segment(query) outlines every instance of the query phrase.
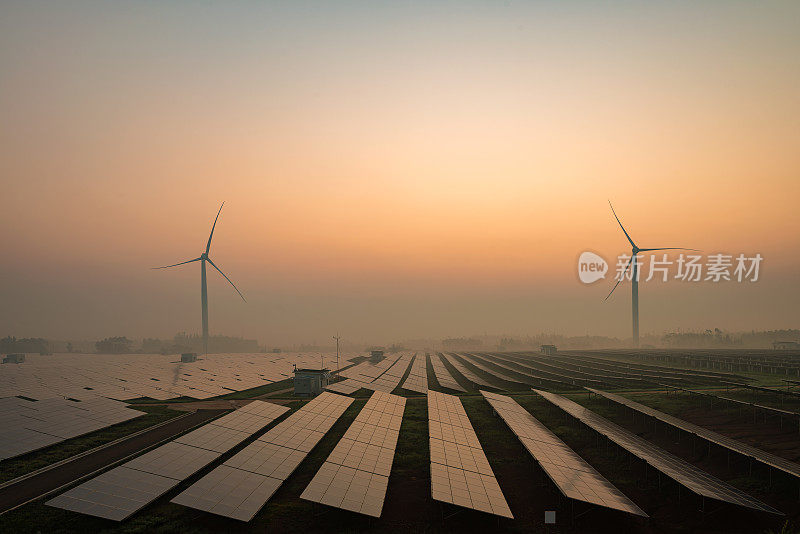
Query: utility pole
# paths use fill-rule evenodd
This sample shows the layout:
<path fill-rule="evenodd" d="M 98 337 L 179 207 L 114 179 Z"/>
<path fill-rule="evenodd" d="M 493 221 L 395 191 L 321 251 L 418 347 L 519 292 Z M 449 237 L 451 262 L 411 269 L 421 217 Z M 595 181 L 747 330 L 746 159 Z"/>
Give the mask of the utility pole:
<path fill-rule="evenodd" d="M 332 338 L 336 340 L 336 352 L 337 372 L 337 382 L 339 379 L 339 342 L 341 338 L 337 332 L 337 335 Z"/>

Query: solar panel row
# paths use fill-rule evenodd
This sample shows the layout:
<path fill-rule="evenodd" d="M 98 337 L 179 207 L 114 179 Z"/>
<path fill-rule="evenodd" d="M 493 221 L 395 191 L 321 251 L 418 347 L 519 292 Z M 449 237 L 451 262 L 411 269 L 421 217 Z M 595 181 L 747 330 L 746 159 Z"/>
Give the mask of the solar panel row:
<path fill-rule="evenodd" d="M 428 390 L 427 369 L 427 356 L 423 353 L 417 353 L 411 367 L 410 373 L 402 385 L 404 389 L 425 394 Z"/>
<path fill-rule="evenodd" d="M 602 396 L 636 411 L 642 413 L 713 443 L 796 477 L 800 477 L 800 465 L 793 462 L 713 431 L 683 420 L 618 395 L 590 388 L 586 388 L 592 392 Z"/>
<path fill-rule="evenodd" d="M 121 521 L 156 499 L 213 461 L 261 428 L 266 426 L 289 409 L 288 408 L 261 401 L 253 401 L 242 408 L 121 465 L 85 482 L 47 502 L 50 506 L 114 520 Z M 255 415 L 261 419 L 259 429 L 253 430 L 254 424 L 249 421 L 243 425 L 238 423 L 241 414 Z M 237 426 L 243 430 L 233 430 L 229 426 Z"/>
<path fill-rule="evenodd" d="M 304 367 L 318 365 L 319 355 L 287 353 L 283 354 L 215 354 L 191 363 L 182 363 L 175 355 L 133 354 L 124 356 L 89 354 L 28 355 L 24 364 L 4 366 L 0 378 L 0 398 L 20 396 L 36 399 L 47 399 L 55 397 L 82 399 L 105 397 L 122 400 L 145 397 L 161 400 L 184 396 L 202 399 L 260 386 L 291 377 L 293 366 Z"/>
<path fill-rule="evenodd" d="M 438 383 L 443 387 L 456 391 L 467 392 L 453 377 L 442 361 L 442 354 L 435 354 L 431 356 L 431 363 Z"/>
<path fill-rule="evenodd" d="M 174 498 L 171 502 L 204 511 L 244 521 L 250 521 L 308 454 L 352 403 L 354 399 L 327 392 L 323 392 L 263 435 Z"/>
<path fill-rule="evenodd" d="M 362 409 L 339 442 L 301 495 L 303 499 L 376 517 L 381 515 L 406 401 L 404 397 L 376 391 Z"/>
<path fill-rule="evenodd" d="M 470 382 L 477 386 L 496 388 L 496 387 L 486 380 L 474 373 L 468 368 L 456 357 L 452 354 L 439 354 L 449 363 L 462 375 Z"/>
<path fill-rule="evenodd" d="M 389 384 L 380 382 L 373 385 L 374 382 L 402 359 L 411 355 L 401 353 L 395 356 L 387 357 L 377 364 L 366 361 L 360 363 L 355 366 L 340 373 L 346 380 L 325 386 L 327 391 L 334 391 L 345 395 L 349 395 L 362 388 L 385 391 Z M 397 378 L 398 384 L 402 374 Z M 392 388 L 385 392 L 389 392 L 395 388 Z"/>
<path fill-rule="evenodd" d="M 510 371 L 523 374 L 527 377 L 536 382 L 548 382 L 558 384 L 571 384 L 561 378 L 551 376 L 547 373 L 543 373 L 529 365 L 503 357 L 494 353 L 490 354 L 486 353 L 481 355 L 496 365 Z"/>
<path fill-rule="evenodd" d="M 497 481 L 459 398 L 430 390 L 428 396 L 429 433 L 431 460 L 431 489 L 433 499 L 509 518 L 513 517 Z"/>
<path fill-rule="evenodd" d="M 581 354 L 580 352 L 570 351 L 569 360 L 577 362 L 583 362 L 595 368 L 613 370 L 621 374 L 627 373 L 631 375 L 651 379 L 667 379 L 681 381 L 712 383 L 724 378 L 729 379 L 738 376 L 733 374 L 712 371 L 708 369 L 698 370 L 692 370 L 656 365 L 649 365 L 636 362 L 625 362 Z M 630 356 L 640 356 L 639 352 Z"/>
<path fill-rule="evenodd" d="M 742 400 L 696 390 L 660 383 L 659 386 L 678 391 L 682 391 L 694 395 L 705 397 L 713 400 L 716 399 L 740 406 L 748 406 L 769 413 L 781 416 L 785 416 L 797 419 L 800 418 L 800 413 L 792 411 Z"/>
<path fill-rule="evenodd" d="M 78 401 L 55 398 L 36 401 L 12 397 L 0 399 L 0 426 L 3 430 L 0 434 L 0 460 L 26 453 L 75 437 L 141 416 L 143 412 L 129 408 L 122 402 L 101 398 L 97 398 Z"/>
<path fill-rule="evenodd" d="M 782 515 L 779 511 L 735 488 L 641 438 L 635 434 L 624 429 L 578 404 L 559 395 L 534 389 L 536 393 L 628 451 L 665 475 L 699 495 L 760 511 Z"/>
<path fill-rule="evenodd" d="M 509 397 L 492 393 L 480 391 L 484 397 L 514 433 L 565 497 L 646 517 L 645 513 L 621 492 L 519 404 Z"/>
<path fill-rule="evenodd" d="M 495 377 L 503 381 L 523 385 L 531 385 L 531 381 L 494 368 L 488 365 L 486 360 L 474 354 L 463 353 L 459 355 L 482 371 Z"/>
<path fill-rule="evenodd" d="M 407 371 L 414 354 L 404 354 L 390 367 L 379 377 L 365 387 L 374 391 L 380 391 L 389 393 L 396 388 Z"/>

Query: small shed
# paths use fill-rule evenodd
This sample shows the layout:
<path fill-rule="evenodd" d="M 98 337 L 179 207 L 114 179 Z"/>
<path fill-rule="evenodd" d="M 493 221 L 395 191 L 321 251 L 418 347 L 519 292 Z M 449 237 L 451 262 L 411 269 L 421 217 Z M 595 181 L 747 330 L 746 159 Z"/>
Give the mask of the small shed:
<path fill-rule="evenodd" d="M 370 362 L 374 364 L 378 363 L 384 359 L 384 351 L 382 350 L 371 350 L 370 355 Z"/>
<path fill-rule="evenodd" d="M 187 363 L 196 362 L 197 360 L 197 353 L 182 353 L 181 358 L 181 362 L 183 363 Z"/>
<path fill-rule="evenodd" d="M 320 394 L 323 390 L 330 382 L 330 370 L 326 368 L 320 369 L 297 369 L 295 366 L 294 373 L 294 385 L 295 395 L 312 397 Z"/>
<path fill-rule="evenodd" d="M 17 364 L 25 362 L 25 353 L 16 353 L 14 354 L 8 354 L 3 358 L 2 363 L 4 364 L 11 363 L 15 363 Z"/>
<path fill-rule="evenodd" d="M 549 355 L 553 355 L 557 353 L 557 348 L 556 346 L 551 344 L 546 344 L 548 345 L 541 345 L 540 347 L 540 351 L 541 353 L 549 356 Z"/>

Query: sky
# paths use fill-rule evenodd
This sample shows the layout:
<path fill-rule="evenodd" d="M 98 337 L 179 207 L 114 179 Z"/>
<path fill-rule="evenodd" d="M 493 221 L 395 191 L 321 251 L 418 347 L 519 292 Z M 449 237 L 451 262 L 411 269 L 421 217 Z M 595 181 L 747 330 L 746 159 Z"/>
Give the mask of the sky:
<path fill-rule="evenodd" d="M 715 328 L 740 330 L 800 327 L 800 91 L 800 2 L 553 2 L 311 2 L 295 0 L 283 2 L 3 2 L 0 6 L 0 303 L 0 334 L 86 340 L 113 335 L 160 337 L 200 330 L 199 264 L 162 271 L 150 267 L 196 258 L 203 250 L 217 209 L 225 201 L 210 256 L 246 295 L 246 303 L 214 272 L 209 274 L 210 332 L 254 337 L 267 344 L 326 342 L 338 331 L 346 340 L 383 343 L 410 338 L 547 332 L 630 337 L 630 283 L 623 283 L 606 302 L 618 254 L 631 251 L 609 208 L 609 199 L 639 247 L 679 246 L 715 253 L 762 255 L 758 281 L 640 283 L 641 332 Z M 578 280 L 577 259 L 587 249 L 611 262 L 608 278 L 587 286 Z"/>

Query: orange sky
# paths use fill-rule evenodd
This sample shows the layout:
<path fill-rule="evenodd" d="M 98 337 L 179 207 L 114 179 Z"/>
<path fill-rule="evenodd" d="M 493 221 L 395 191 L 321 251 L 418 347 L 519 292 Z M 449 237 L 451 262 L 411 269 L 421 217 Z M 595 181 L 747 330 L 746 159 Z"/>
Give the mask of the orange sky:
<path fill-rule="evenodd" d="M 795 26 L 800 7 L 793 2 L 676 4 L 670 6 L 563 4 L 440 3 L 413 7 L 378 3 L 251 5 L 139 4 L 116 8 L 88 3 L 69 8 L 18 2 L 0 6 L 0 114 L 0 169 L 3 177 L 1 293 L 0 320 L 8 334 L 66 337 L 166 335 L 199 329 L 198 276 L 196 265 L 169 273 L 146 268 L 198 256 L 220 201 L 226 200 L 212 256 L 250 298 L 246 306 L 217 278 L 211 277 L 211 329 L 280 343 L 322 339 L 337 328 L 353 339 L 554 331 L 629 336 L 629 288 L 604 305 L 607 282 L 586 287 L 577 282 L 575 260 L 584 249 L 612 258 L 626 247 L 607 206 L 609 198 L 639 246 L 687 246 L 708 252 L 761 253 L 765 258 L 763 278 L 755 287 L 665 284 L 642 290 L 642 331 L 676 328 L 760 328 L 797 326 L 800 166 L 800 39 Z"/>

